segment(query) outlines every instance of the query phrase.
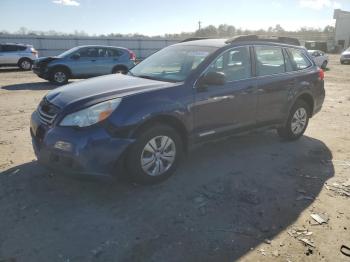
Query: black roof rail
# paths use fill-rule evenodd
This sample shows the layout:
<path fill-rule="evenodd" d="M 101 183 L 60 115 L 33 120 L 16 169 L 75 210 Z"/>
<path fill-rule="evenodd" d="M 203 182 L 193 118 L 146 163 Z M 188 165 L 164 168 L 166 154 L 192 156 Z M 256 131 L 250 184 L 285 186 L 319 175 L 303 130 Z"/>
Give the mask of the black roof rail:
<path fill-rule="evenodd" d="M 251 35 L 240 35 L 229 39 L 224 43 L 230 44 L 237 43 L 235 42 L 252 41 L 259 41 L 274 42 L 287 44 L 300 46 L 301 45 L 299 40 L 297 38 L 289 37 L 266 36 Z"/>
<path fill-rule="evenodd" d="M 211 39 L 208 37 L 192 37 L 190 38 L 185 39 L 181 41 L 180 42 L 180 43 L 192 41 L 202 40 Z"/>

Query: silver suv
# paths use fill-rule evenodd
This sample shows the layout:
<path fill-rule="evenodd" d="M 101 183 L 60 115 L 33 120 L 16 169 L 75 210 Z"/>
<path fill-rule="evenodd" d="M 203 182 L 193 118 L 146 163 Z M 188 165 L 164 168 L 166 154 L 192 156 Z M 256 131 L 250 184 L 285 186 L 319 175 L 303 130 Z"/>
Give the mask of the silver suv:
<path fill-rule="evenodd" d="M 24 44 L 16 44 L 7 43 L 3 44 L 0 44 L 0 66 L 17 66 L 21 68 L 23 70 L 31 70 L 32 66 L 34 60 L 38 58 L 38 54 L 37 50 L 35 50 L 33 46 Z"/>

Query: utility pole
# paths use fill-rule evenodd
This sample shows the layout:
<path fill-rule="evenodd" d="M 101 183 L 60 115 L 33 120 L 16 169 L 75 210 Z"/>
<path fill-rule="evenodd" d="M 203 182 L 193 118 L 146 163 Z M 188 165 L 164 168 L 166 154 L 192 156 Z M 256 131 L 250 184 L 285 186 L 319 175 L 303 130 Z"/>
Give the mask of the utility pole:
<path fill-rule="evenodd" d="M 202 22 L 200 21 L 198 21 L 198 30 L 201 30 L 201 26 Z"/>

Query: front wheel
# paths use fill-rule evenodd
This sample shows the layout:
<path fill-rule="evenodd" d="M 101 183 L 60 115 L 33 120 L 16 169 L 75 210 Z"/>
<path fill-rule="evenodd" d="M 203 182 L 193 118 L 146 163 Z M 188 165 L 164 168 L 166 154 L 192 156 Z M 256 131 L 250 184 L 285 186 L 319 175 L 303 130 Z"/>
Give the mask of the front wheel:
<path fill-rule="evenodd" d="M 304 133 L 308 125 L 310 113 L 310 108 L 308 104 L 302 100 L 298 100 L 294 105 L 291 110 L 286 124 L 285 126 L 278 129 L 277 130 L 280 137 L 287 140 L 295 140 L 301 137 Z"/>
<path fill-rule="evenodd" d="M 147 129 L 140 134 L 137 139 L 128 152 L 126 162 L 127 168 L 133 179 L 137 182 L 144 184 L 152 184 L 163 181 L 172 175 L 176 169 L 182 153 L 182 142 L 180 137 L 174 129 L 168 126 L 162 125 L 157 125 Z"/>
<path fill-rule="evenodd" d="M 32 61 L 29 59 L 27 58 L 23 58 L 25 59 L 21 59 L 18 64 L 18 65 L 20 68 L 21 69 L 26 71 L 31 70 L 32 66 Z"/>
<path fill-rule="evenodd" d="M 61 85 L 65 84 L 67 83 L 69 79 L 69 75 L 66 69 L 62 68 L 57 68 L 56 70 L 55 68 L 51 74 L 50 81 L 56 84 Z"/>

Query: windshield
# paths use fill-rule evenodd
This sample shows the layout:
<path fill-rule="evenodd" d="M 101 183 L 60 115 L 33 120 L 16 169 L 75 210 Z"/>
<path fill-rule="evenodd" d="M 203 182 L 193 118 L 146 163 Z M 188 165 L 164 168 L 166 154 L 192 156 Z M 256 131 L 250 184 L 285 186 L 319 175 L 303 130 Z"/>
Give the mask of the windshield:
<path fill-rule="evenodd" d="M 70 55 L 75 52 L 75 51 L 79 49 L 79 47 L 75 47 L 73 48 L 68 50 L 64 52 L 57 56 L 57 57 L 61 58 L 65 58 L 63 57 Z"/>
<path fill-rule="evenodd" d="M 216 50 L 218 49 L 214 47 L 192 46 L 184 46 L 181 45 L 177 46 L 171 46 L 164 49 L 156 53 L 145 60 L 133 68 L 130 72 L 133 76 L 141 77 L 146 78 L 163 81 L 174 82 L 180 82 L 185 80 L 193 70 L 195 70 L 203 60 Z"/>

